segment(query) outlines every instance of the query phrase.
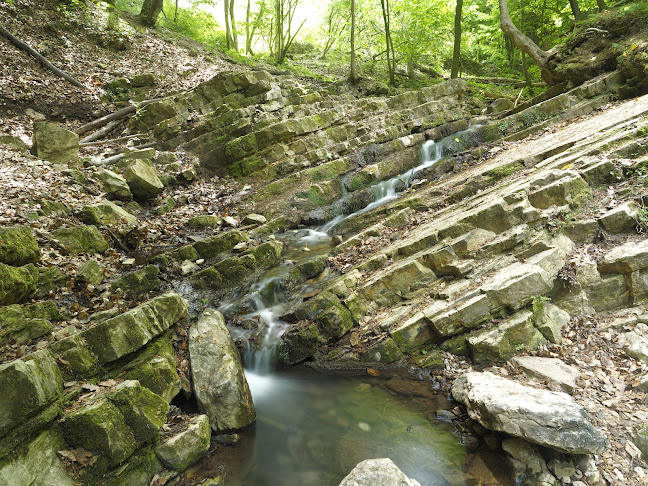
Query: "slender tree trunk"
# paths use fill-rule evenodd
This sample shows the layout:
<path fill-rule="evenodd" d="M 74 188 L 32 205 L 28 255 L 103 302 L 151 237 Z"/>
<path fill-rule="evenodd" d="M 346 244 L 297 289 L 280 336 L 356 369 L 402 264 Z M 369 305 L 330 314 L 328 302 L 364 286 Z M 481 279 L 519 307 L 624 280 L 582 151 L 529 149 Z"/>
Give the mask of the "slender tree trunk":
<path fill-rule="evenodd" d="M 570 6 L 574 16 L 576 22 L 578 22 L 583 19 L 583 15 L 580 9 L 578 2 L 578 0 L 569 0 Z"/>
<path fill-rule="evenodd" d="M 178 4 L 179 0 L 175 0 L 175 4 L 174 19 L 174 23 L 177 23 L 178 11 Z"/>
<path fill-rule="evenodd" d="M 597 0 L 597 5 L 599 9 L 599 11 L 603 11 L 607 9 L 607 4 L 606 6 L 605 0 Z"/>
<path fill-rule="evenodd" d="M 231 0 L 224 0 L 224 14 L 225 18 L 226 36 L 226 48 L 229 49 L 233 47 L 233 43 L 232 38 L 230 25 L 229 6 Z"/>
<path fill-rule="evenodd" d="M 524 52 L 528 54 L 535 63 L 541 68 L 543 80 L 550 85 L 555 85 L 558 81 L 557 76 L 549 66 L 549 61 L 553 54 L 553 50 L 549 51 L 545 51 L 541 49 L 528 37 L 521 32 L 513 23 L 509 14 L 507 0 L 499 0 L 500 14 L 500 25 L 503 32 L 507 34 L 512 41 L 514 45 Z"/>
<path fill-rule="evenodd" d="M 250 25 L 251 13 L 251 0 L 247 0 L 246 18 L 245 25 L 245 32 L 246 36 L 245 41 L 245 51 L 247 55 L 252 55 L 252 49 L 251 44 L 252 46 L 251 31 Z"/>
<path fill-rule="evenodd" d="M 393 57 L 393 50 L 391 45 L 390 22 L 390 18 L 389 5 L 388 0 L 381 0 L 381 4 L 385 31 L 386 51 L 387 55 L 387 64 L 390 82 L 392 86 L 395 84 L 395 60 Z"/>
<path fill-rule="evenodd" d="M 234 13 L 234 8 L 235 0 L 229 0 L 230 27 L 232 40 L 232 48 L 238 51 L 238 38 L 236 29 L 236 25 Z"/>
<path fill-rule="evenodd" d="M 145 26 L 150 27 L 154 26 L 160 13 L 161 13 L 163 5 L 163 0 L 144 0 L 140 13 L 138 17 L 140 23 Z"/>
<path fill-rule="evenodd" d="M 457 0 L 456 4 L 454 30 L 454 44 L 452 64 L 451 73 L 451 78 L 455 78 L 458 76 L 460 60 L 461 39 L 462 29 L 462 24 L 461 20 L 462 16 L 462 12 L 463 0 Z"/>
<path fill-rule="evenodd" d="M 357 81 L 356 67 L 355 44 L 355 0 L 351 0 L 351 40 L 350 38 L 351 46 L 350 73 L 349 79 L 352 83 Z"/>
<path fill-rule="evenodd" d="M 528 68 L 526 60 L 526 55 L 527 54 L 522 51 L 521 52 L 522 64 L 522 68 L 524 76 L 526 81 L 526 85 L 531 88 L 532 83 L 530 75 L 528 71 Z"/>

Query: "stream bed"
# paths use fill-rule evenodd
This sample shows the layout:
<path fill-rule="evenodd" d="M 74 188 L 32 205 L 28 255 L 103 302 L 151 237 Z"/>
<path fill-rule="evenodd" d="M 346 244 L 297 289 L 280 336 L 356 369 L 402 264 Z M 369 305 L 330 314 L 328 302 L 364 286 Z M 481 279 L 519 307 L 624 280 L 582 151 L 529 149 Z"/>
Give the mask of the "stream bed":
<path fill-rule="evenodd" d="M 188 470 L 188 478 L 217 476 L 224 466 L 227 486 L 335 486 L 360 462 L 366 459 L 388 457 L 408 476 L 417 480 L 424 486 L 511 485 L 499 457 L 486 451 L 472 452 L 464 446 L 453 422 L 452 404 L 445 393 L 433 390 L 430 381 L 417 381 L 408 375 L 402 376 L 396 371 L 374 372 L 381 376 L 370 376 L 365 369 L 343 374 L 324 374 L 305 367 L 279 371 L 272 369 L 273 356 L 282 334 L 290 325 L 280 319 L 289 302 L 314 290 L 314 286 L 302 286 L 296 295 L 289 295 L 282 283 L 292 266 L 305 259 L 325 255 L 330 250 L 331 230 L 346 219 L 357 216 L 397 198 L 409 187 L 417 174 L 465 145 L 474 131 L 474 127 L 436 142 L 428 141 L 421 148 L 421 163 L 407 172 L 376 184 L 371 189 L 375 201 L 353 214 L 337 216 L 322 226 L 277 236 L 284 244 L 284 262 L 263 275 L 245 291 L 219 302 L 219 310 L 233 322 L 253 322 L 252 326 L 229 325 L 232 336 L 242 350 L 243 360 L 257 413 L 257 423 L 240 432 L 240 441 L 230 445 L 219 444 L 213 454 Z"/>
<path fill-rule="evenodd" d="M 358 462 L 371 458 L 389 457 L 408 476 L 417 480 L 424 486 L 510 485 L 498 458 L 490 452 L 471 452 L 461 444 L 454 424 L 445 418 L 451 415 L 452 405 L 444 394 L 433 391 L 429 382 L 413 380 L 406 376 L 370 376 L 365 373 L 348 376 L 324 374 L 308 369 L 295 369 L 263 375 L 246 372 L 257 411 L 257 423 L 240 433 L 240 441 L 234 445 L 218 445 L 214 454 L 193 468 L 193 473 L 201 476 L 217 472 L 224 465 L 226 486 L 333 486 L 338 484 Z"/>

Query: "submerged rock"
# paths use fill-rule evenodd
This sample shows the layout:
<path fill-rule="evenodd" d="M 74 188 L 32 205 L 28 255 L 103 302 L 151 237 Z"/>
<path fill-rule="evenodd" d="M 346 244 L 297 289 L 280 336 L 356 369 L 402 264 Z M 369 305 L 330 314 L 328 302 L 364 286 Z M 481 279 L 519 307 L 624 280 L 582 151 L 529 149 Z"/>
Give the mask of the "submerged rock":
<path fill-rule="evenodd" d="M 585 410 L 568 395 L 564 393 L 545 391 L 522 385 L 488 372 L 469 372 L 456 380 L 452 388 L 452 395 L 458 401 L 466 405 L 469 415 L 488 429 L 505 433 L 522 438 L 530 442 L 570 454 L 600 454 L 608 448 L 607 440 L 602 431 L 594 427 L 587 417 Z"/>
<path fill-rule="evenodd" d="M 211 426 L 215 430 L 227 430 L 245 428 L 256 420 L 256 413 L 247 381 L 241 363 L 238 351 L 226 326 L 222 314 L 212 309 L 207 309 L 200 320 L 189 331 L 189 349 L 194 390 L 200 410 L 209 416 Z"/>
<path fill-rule="evenodd" d="M 379 458 L 377 459 L 370 459 L 360 462 L 342 481 L 339 486 L 420 486 L 419 482 L 406 476 L 389 458 Z"/>

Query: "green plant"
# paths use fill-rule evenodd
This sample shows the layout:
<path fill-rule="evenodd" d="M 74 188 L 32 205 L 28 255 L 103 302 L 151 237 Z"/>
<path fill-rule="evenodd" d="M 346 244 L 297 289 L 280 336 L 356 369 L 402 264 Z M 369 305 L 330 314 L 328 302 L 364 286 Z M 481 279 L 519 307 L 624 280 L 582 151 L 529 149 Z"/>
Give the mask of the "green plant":
<path fill-rule="evenodd" d="M 534 322 L 536 321 L 538 316 L 544 311 L 546 303 L 551 301 L 550 297 L 542 296 L 533 296 L 532 301 L 532 318 Z"/>

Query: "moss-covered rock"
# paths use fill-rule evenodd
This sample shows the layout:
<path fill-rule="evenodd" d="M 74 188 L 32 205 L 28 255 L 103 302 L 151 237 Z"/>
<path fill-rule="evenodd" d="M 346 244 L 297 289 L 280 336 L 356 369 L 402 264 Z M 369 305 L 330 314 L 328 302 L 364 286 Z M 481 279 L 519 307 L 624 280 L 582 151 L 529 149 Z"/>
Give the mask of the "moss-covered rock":
<path fill-rule="evenodd" d="M 125 294 L 133 296 L 138 295 L 153 290 L 163 283 L 158 277 L 159 273 L 159 269 L 154 265 L 147 265 L 147 266 L 139 270 L 131 272 L 116 280 L 111 285 L 111 289 L 114 293 L 117 289 L 121 289 Z"/>
<path fill-rule="evenodd" d="M 319 344 L 326 342 L 323 336 L 321 335 L 317 325 L 311 322 L 305 322 L 294 326 L 284 333 L 282 337 L 283 343 L 280 357 L 288 364 L 296 364 L 314 355 Z"/>
<path fill-rule="evenodd" d="M 29 485 L 65 486 L 73 486 L 77 484 L 67 473 L 62 462 L 57 455 L 57 451 L 65 449 L 66 445 L 57 426 L 39 433 L 34 439 L 26 443 L 9 456 L 0 462 L 0 484 L 16 486 Z"/>
<path fill-rule="evenodd" d="M 8 147 L 12 147 L 21 151 L 25 153 L 29 153 L 29 147 L 20 137 L 8 135 L 0 135 L 0 144 Z"/>
<path fill-rule="evenodd" d="M 95 226 L 77 226 L 69 228 L 63 228 L 53 231 L 52 235 L 65 247 L 73 254 L 84 253 L 103 253 L 108 249 L 109 245 Z"/>
<path fill-rule="evenodd" d="M 283 244 L 276 240 L 271 240 L 258 246 L 251 250 L 251 252 L 254 256 L 256 261 L 256 267 L 262 269 L 268 268 L 278 264 L 283 250 Z"/>
<path fill-rule="evenodd" d="M 20 267 L 14 267 L 0 263 L 0 305 L 6 305 L 23 302 L 32 296 L 36 291 L 38 280 L 38 271 L 34 265 L 30 264 Z"/>
<path fill-rule="evenodd" d="M 208 214 L 195 216 L 187 221 L 187 226 L 191 228 L 213 228 L 221 225 L 223 221 L 220 217 Z"/>
<path fill-rule="evenodd" d="M 11 226 L 9 227 L 0 227 L 0 262 L 8 265 L 19 266 L 29 263 L 36 263 L 40 258 L 40 250 L 30 228 L 23 226 Z"/>
<path fill-rule="evenodd" d="M 66 379 L 74 380 L 95 375 L 99 372 L 100 366 L 98 358 L 90 350 L 87 346 L 81 334 L 77 334 L 51 344 L 50 349 L 56 358 L 62 373 Z"/>
<path fill-rule="evenodd" d="M 504 361 L 517 354 L 535 349 L 546 341 L 542 335 L 533 325 L 532 312 L 520 312 L 503 323 L 491 328 L 476 333 L 467 340 L 475 363 L 480 364 Z"/>
<path fill-rule="evenodd" d="M 4 345 L 11 342 L 18 344 L 23 344 L 29 341 L 46 335 L 52 332 L 53 327 L 49 320 L 40 317 L 34 318 L 26 314 L 22 306 L 16 304 L 4 307 L 0 307 L 0 345 Z"/>
<path fill-rule="evenodd" d="M 92 259 L 81 265 L 77 271 L 76 276 L 77 281 L 91 284 L 96 286 L 102 283 L 104 278 L 104 269 L 96 260 Z"/>
<path fill-rule="evenodd" d="M 62 426 L 64 436 L 67 442 L 75 447 L 81 447 L 99 455 L 101 460 L 97 462 L 97 468 L 105 468 L 115 466 L 125 461 L 136 449 L 138 444 L 122 413 L 112 402 L 105 397 L 101 398 L 66 415 Z"/>
<path fill-rule="evenodd" d="M 40 298 L 47 297 L 50 292 L 54 292 L 59 288 L 64 286 L 68 283 L 70 276 L 57 267 L 47 267 L 45 268 L 38 268 L 37 271 L 38 275 L 37 280 L 35 297 Z"/>
<path fill-rule="evenodd" d="M 134 197 L 139 200 L 146 200 L 153 199 L 164 190 L 164 185 L 158 176 L 155 170 L 149 161 L 141 159 L 134 159 L 127 167 L 124 174 L 125 179 Z"/>
<path fill-rule="evenodd" d="M 146 344 L 152 339 L 168 329 L 172 325 L 187 314 L 188 304 L 182 297 L 173 293 L 166 293 L 147 302 L 125 313 L 107 320 L 89 329 L 83 331 L 82 336 L 86 340 L 88 347 L 98 358 L 101 363 L 111 362 L 140 348 Z"/>
<path fill-rule="evenodd" d="M 250 240 L 249 239 L 248 233 L 244 231 L 239 231 L 233 230 L 198 241 L 193 245 L 201 258 L 213 258 L 230 251 L 236 245 L 241 242 Z"/>
<path fill-rule="evenodd" d="M 130 189 L 124 177 L 112 171 L 102 168 L 96 172 L 96 176 L 102 183 L 102 188 L 108 199 L 116 199 L 126 201 L 130 201 L 133 197 Z"/>
<path fill-rule="evenodd" d="M 103 201 L 99 203 L 83 207 L 79 213 L 79 217 L 84 223 L 100 227 L 104 225 L 117 224 L 126 224 L 134 226 L 138 221 L 136 217 L 121 207 L 109 201 Z"/>
<path fill-rule="evenodd" d="M 78 160 L 79 139 L 78 135 L 53 123 L 42 121 L 36 121 L 34 124 L 34 144 L 32 149 L 37 157 L 55 163 L 66 163 Z"/>
<path fill-rule="evenodd" d="M 143 443 L 158 438 L 160 430 L 165 422 L 169 406 L 166 400 L 145 387 L 141 386 L 139 382 L 134 380 L 128 380 L 119 384 L 114 391 L 108 395 L 109 400 L 119 409 L 138 443 Z"/>
<path fill-rule="evenodd" d="M 3 435 L 27 419 L 59 398 L 63 388 L 62 376 L 51 352 L 47 350 L 40 350 L 24 358 L 0 366 L 0 388 L 2 392 L 0 396 L 0 435 Z"/>
<path fill-rule="evenodd" d="M 403 357 L 403 354 L 395 341 L 392 338 L 388 337 L 379 342 L 370 346 L 367 350 L 362 353 L 360 357 L 362 361 L 374 362 L 391 363 L 397 361 Z"/>
<path fill-rule="evenodd" d="M 179 471 L 183 471 L 192 464 L 206 454 L 210 446 L 211 429 L 207 415 L 199 415 L 190 419 L 187 429 L 179 433 L 172 436 L 164 441 L 155 448 L 155 452 L 160 460 L 166 467 Z"/>

